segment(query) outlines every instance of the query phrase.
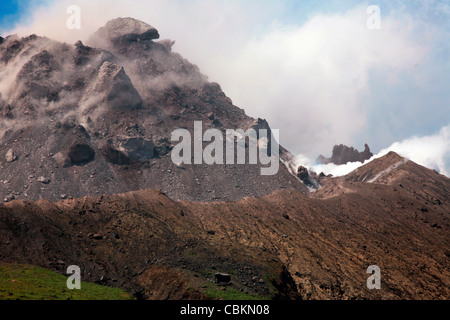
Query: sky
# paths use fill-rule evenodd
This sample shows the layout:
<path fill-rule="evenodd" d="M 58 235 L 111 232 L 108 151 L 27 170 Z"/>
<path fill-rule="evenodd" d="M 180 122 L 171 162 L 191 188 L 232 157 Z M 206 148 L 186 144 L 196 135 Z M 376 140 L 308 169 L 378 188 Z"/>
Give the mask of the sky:
<path fill-rule="evenodd" d="M 277 1 L 259 0 L 127 0 L 13 1 L 3 0 L 0 6 L 0 34 L 4 36 L 12 33 L 45 35 L 60 41 L 74 43 L 79 39 L 86 41 L 90 35 L 112 18 L 129 16 L 145 21 L 158 29 L 162 39 L 168 38 L 177 41 L 173 49 L 195 64 L 213 81 L 218 82 L 234 104 L 244 109 L 248 115 L 267 119 L 272 128 L 280 130 L 280 141 L 283 146 L 312 165 L 319 153 L 329 157 L 334 145 L 342 143 L 362 150 L 366 142 L 375 154 L 381 154 L 387 150 L 394 150 L 415 161 L 449 176 L 450 170 L 450 2 L 433 0 L 386 1 L 382 0 L 365 1 L 347 0 L 302 1 L 286 0 Z M 70 30 L 65 26 L 68 15 L 66 10 L 69 5 L 78 5 L 81 11 L 81 30 Z M 379 28 L 370 29 L 366 23 L 373 20 L 373 11 L 368 11 L 369 6 L 377 6 L 380 10 Z"/>

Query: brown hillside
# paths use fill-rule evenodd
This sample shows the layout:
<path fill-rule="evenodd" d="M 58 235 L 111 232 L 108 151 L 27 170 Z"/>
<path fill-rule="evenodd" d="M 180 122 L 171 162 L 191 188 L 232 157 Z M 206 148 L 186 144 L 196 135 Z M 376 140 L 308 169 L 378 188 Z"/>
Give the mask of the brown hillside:
<path fill-rule="evenodd" d="M 449 179 L 409 161 L 391 171 L 391 180 L 370 183 L 347 180 L 355 174 L 336 179 L 327 178 L 326 185 L 310 197 L 294 190 L 279 191 L 262 198 L 246 198 L 237 202 L 198 203 L 173 201 L 159 191 L 147 190 L 95 198 L 68 199 L 55 203 L 43 201 L 33 203 L 14 201 L 0 206 L 0 261 L 37 264 L 62 272 L 71 264 L 80 265 L 84 278 L 113 286 L 119 286 L 141 297 L 159 299 L 200 298 L 202 289 L 215 272 L 226 272 L 232 274 L 232 288 L 260 296 L 309 299 L 448 299 L 450 279 L 449 268 Z M 382 289 L 371 291 L 366 288 L 367 268 L 370 264 L 381 267 Z M 167 274 L 167 285 L 161 283 L 161 274 Z M 391 154 L 381 160 L 388 161 Z"/>

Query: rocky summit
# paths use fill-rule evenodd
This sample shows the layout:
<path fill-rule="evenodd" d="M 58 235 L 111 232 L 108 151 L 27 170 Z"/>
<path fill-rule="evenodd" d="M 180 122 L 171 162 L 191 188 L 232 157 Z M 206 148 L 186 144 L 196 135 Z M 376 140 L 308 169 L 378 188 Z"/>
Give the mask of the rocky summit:
<path fill-rule="evenodd" d="M 291 188 L 307 193 L 305 185 L 283 165 L 275 176 L 265 177 L 260 175 L 260 165 L 174 165 L 170 153 L 174 145 L 170 136 L 175 129 L 183 128 L 193 131 L 194 121 L 201 121 L 204 129 L 218 129 L 225 133 L 226 129 L 271 129 L 266 121 L 249 117 L 226 96 L 218 84 L 209 82 L 197 67 L 172 51 L 173 40 L 158 40 L 159 34 L 155 28 L 143 22 L 130 18 L 118 18 L 109 22 L 90 37 L 87 45 L 79 41 L 74 44 L 60 43 L 47 38 L 33 35 L 21 39 L 14 35 L 5 38 L 0 45 L 0 133 L 2 141 L 0 148 L 0 194 L 3 199 L 35 200 L 43 198 L 55 201 L 63 196 L 72 197 L 120 193 L 139 189 L 160 189 L 175 199 L 204 201 L 219 200 L 237 200 L 247 196 L 262 196 L 276 190 Z M 38 177 L 45 177 L 45 184 Z"/>

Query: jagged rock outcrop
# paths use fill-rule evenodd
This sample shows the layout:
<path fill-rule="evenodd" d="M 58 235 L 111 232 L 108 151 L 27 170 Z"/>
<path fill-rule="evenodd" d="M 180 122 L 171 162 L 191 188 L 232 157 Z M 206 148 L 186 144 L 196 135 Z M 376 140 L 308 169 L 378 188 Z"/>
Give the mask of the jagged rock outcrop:
<path fill-rule="evenodd" d="M 299 166 L 297 169 L 297 177 L 307 186 L 311 188 L 317 188 L 318 186 L 318 184 L 312 176 L 306 167 L 302 166 Z"/>
<path fill-rule="evenodd" d="M 92 41 L 96 41 L 100 40 L 105 41 L 109 41 L 113 43 L 118 43 L 137 42 L 142 41 L 159 39 L 159 34 L 157 29 L 142 21 L 132 18 L 118 18 L 110 21 L 103 27 L 98 30 L 92 37 Z"/>
<path fill-rule="evenodd" d="M 44 49 L 39 53 L 33 56 L 30 61 L 23 66 L 17 77 L 17 82 L 22 85 L 22 89 L 21 96 L 27 96 L 37 100 L 40 99 L 45 99 L 49 102 L 58 100 L 58 97 L 61 87 L 56 79 L 52 78 L 52 74 L 60 70 L 61 66 L 54 56 L 54 55 Z"/>
<path fill-rule="evenodd" d="M 125 73 L 124 68 L 108 61 L 105 61 L 100 68 L 96 82 L 94 85 L 94 91 L 103 94 L 112 107 L 120 109 L 139 108 L 142 104 L 142 99 L 138 92 L 131 82 L 131 81 L 127 74 Z"/>
<path fill-rule="evenodd" d="M 10 105 L 8 104 L 7 104 L 2 107 L 1 108 L 1 113 L 0 115 L 4 118 L 13 118 L 12 110 Z"/>
<path fill-rule="evenodd" d="M 317 158 L 316 162 L 323 164 L 333 163 L 339 165 L 346 164 L 350 162 L 360 162 L 364 163 L 364 161 L 369 159 L 374 155 L 372 154 L 369 147 L 366 143 L 364 151 L 360 152 L 352 147 L 348 147 L 342 144 L 334 146 L 331 158 L 325 158 L 322 154 Z"/>
<path fill-rule="evenodd" d="M 140 161 L 145 161 L 151 159 L 155 156 L 155 147 L 152 141 L 148 139 L 141 137 L 118 137 L 117 139 L 118 149 L 130 158 L 130 159 Z"/>

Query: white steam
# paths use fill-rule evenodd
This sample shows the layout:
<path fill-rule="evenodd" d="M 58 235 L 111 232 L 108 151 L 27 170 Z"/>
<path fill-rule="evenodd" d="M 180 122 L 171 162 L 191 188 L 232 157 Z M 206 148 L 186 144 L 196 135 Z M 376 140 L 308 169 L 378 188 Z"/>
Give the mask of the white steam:
<path fill-rule="evenodd" d="M 446 162 L 450 154 L 450 124 L 440 130 L 438 134 L 429 136 L 417 137 L 412 137 L 400 142 L 396 142 L 387 148 L 382 150 L 364 163 L 358 162 L 352 162 L 344 165 L 326 164 L 318 164 L 304 156 L 300 155 L 295 158 L 295 162 L 297 166 L 302 165 L 317 173 L 331 174 L 334 176 L 342 176 L 351 172 L 361 166 L 368 163 L 373 160 L 381 157 L 392 151 L 410 160 L 428 168 L 433 169 L 444 175 L 449 176 L 450 170 L 450 163 Z"/>

